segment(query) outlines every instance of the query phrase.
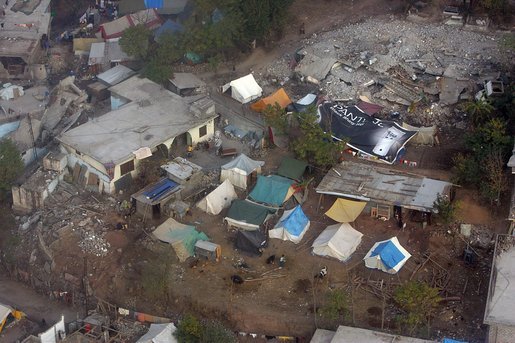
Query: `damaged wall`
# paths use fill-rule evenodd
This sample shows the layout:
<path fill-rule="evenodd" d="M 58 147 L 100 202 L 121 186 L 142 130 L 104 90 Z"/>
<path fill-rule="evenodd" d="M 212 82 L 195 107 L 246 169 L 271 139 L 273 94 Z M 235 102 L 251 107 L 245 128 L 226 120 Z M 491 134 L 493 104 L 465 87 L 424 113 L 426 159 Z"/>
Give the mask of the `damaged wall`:
<path fill-rule="evenodd" d="M 25 183 L 20 186 L 12 186 L 13 210 L 24 212 L 30 212 L 36 209 L 44 207 L 45 200 L 55 189 L 61 180 L 63 179 L 64 173 L 59 173 L 51 171 L 45 171 L 39 168 Z"/>

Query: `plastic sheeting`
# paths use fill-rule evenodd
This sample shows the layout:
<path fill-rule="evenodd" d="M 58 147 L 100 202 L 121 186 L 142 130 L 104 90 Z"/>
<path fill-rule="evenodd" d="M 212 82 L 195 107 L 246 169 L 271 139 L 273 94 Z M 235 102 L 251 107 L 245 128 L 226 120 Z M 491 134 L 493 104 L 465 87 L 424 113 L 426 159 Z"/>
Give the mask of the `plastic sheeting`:
<path fill-rule="evenodd" d="M 173 323 L 169 323 L 165 324 L 151 324 L 148 332 L 135 343 L 176 343 L 178 342 L 172 334 L 177 330 Z"/>
<path fill-rule="evenodd" d="M 294 209 L 285 211 L 279 221 L 272 230 L 269 231 L 269 238 L 275 238 L 285 240 L 289 240 L 296 244 L 298 244 L 302 239 L 305 233 L 309 229 L 310 221 L 304 213 L 300 205 L 297 205 Z"/>
<path fill-rule="evenodd" d="M 313 254 L 332 257 L 337 259 L 343 262 L 349 259 L 350 257 L 355 251 L 361 242 L 363 234 L 353 228 L 348 224 L 345 223 L 341 224 L 337 224 L 329 226 L 322 232 L 312 244 Z"/>
<path fill-rule="evenodd" d="M 384 241 L 378 242 L 373 246 L 364 258 L 365 264 L 368 268 L 378 269 L 391 274 L 397 273 L 411 256 L 411 254 L 402 247 L 396 237 L 392 238 Z"/>
<path fill-rule="evenodd" d="M 356 218 L 360 215 L 366 205 L 366 202 L 354 201 L 338 198 L 333 204 L 329 210 L 325 213 L 328 217 L 336 221 L 341 223 L 345 223 L 354 222 Z"/>
<path fill-rule="evenodd" d="M 243 189 L 247 189 L 247 176 L 256 171 L 259 175 L 261 172 L 261 167 L 266 163 L 263 161 L 257 161 L 253 160 L 244 154 L 241 154 L 228 163 L 222 166 L 221 167 L 221 174 L 220 179 L 223 183 L 223 181 L 228 180 L 235 186 Z"/>
<path fill-rule="evenodd" d="M 226 180 L 221 184 L 214 190 L 201 200 L 195 205 L 201 210 L 210 214 L 216 215 L 220 213 L 223 209 L 229 207 L 232 201 L 237 198 L 237 195 L 232 184 L 229 180 Z"/>
<path fill-rule="evenodd" d="M 305 170 L 308 165 L 305 161 L 298 160 L 291 158 L 286 158 L 282 160 L 282 161 L 279 167 L 277 174 L 294 180 L 300 180 L 305 171 Z"/>
<path fill-rule="evenodd" d="M 291 99 L 285 91 L 284 88 L 281 88 L 271 95 L 267 97 L 263 98 L 256 102 L 251 105 L 251 109 L 257 112 L 261 112 L 266 109 L 267 105 L 275 106 L 277 103 L 281 108 L 285 108 L 292 103 Z"/>
<path fill-rule="evenodd" d="M 24 95 L 23 87 L 15 85 L 12 85 L 8 84 L 8 86 L 3 85 L 5 87 L 0 89 L 0 98 L 4 100 L 7 100 L 19 97 Z"/>
<path fill-rule="evenodd" d="M 412 126 L 404 122 L 403 122 L 402 126 L 406 129 L 412 131 L 416 131 L 417 133 L 410 141 L 410 143 L 420 145 L 428 145 L 433 146 L 435 142 L 435 138 L 436 132 L 437 127 L 435 125 L 428 127 L 418 127 Z"/>
<path fill-rule="evenodd" d="M 194 255 L 194 249 L 195 243 L 199 240 L 209 240 L 209 238 L 202 232 L 197 231 L 194 226 L 187 225 L 177 222 L 173 218 L 169 218 L 162 224 L 157 227 L 153 232 L 154 236 L 161 241 L 170 243 L 174 249 L 180 261 L 183 262 L 189 257 Z"/>
<path fill-rule="evenodd" d="M 257 202 L 273 206 L 280 206 L 291 197 L 293 193 L 288 191 L 293 183 L 293 181 L 284 177 L 276 175 L 263 176 L 259 175 L 256 185 L 249 195 L 249 198 Z"/>
<path fill-rule="evenodd" d="M 102 73 L 97 75 L 97 78 L 102 81 L 111 86 L 115 85 L 123 81 L 136 74 L 133 70 L 125 66 L 120 64 Z"/>

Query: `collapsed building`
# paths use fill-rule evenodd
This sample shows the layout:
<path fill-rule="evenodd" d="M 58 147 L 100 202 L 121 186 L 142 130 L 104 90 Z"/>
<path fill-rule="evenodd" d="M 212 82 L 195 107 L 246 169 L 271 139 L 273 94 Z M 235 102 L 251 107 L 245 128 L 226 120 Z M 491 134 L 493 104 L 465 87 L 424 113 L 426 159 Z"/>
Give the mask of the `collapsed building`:
<path fill-rule="evenodd" d="M 50 0 L 30 0 L 28 1 L 6 2 L 5 14 L 2 18 L 2 29 L 0 33 L 0 78 L 7 79 L 43 79 L 46 75 L 44 65 L 38 64 L 44 50 L 48 45 L 50 30 L 51 14 L 49 10 Z"/>

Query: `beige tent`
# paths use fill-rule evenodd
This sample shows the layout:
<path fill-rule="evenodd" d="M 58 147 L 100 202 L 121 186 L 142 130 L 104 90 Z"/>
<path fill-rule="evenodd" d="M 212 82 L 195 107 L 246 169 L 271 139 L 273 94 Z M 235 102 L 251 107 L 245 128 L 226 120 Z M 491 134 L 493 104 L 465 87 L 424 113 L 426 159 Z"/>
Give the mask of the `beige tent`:
<path fill-rule="evenodd" d="M 350 224 L 343 223 L 329 226 L 320 234 L 312 244 L 313 254 L 324 256 L 329 256 L 337 259 L 343 262 L 347 261 L 360 244 L 363 234 L 353 228 Z"/>
<path fill-rule="evenodd" d="M 436 129 L 435 125 L 428 127 L 418 127 L 412 126 L 404 122 L 403 122 L 402 126 L 406 129 L 412 131 L 417 131 L 417 133 L 410 141 L 411 144 L 422 145 L 428 145 L 433 146 L 435 141 Z"/>
<path fill-rule="evenodd" d="M 231 182 L 227 179 L 222 183 L 218 187 L 197 203 L 197 207 L 205 212 L 215 215 L 219 214 L 223 209 L 229 207 L 232 201 L 238 197 Z"/>
<path fill-rule="evenodd" d="M 366 202 L 346 200 L 347 199 L 338 198 L 333 204 L 331 208 L 325 213 L 328 217 L 338 222 L 343 223 L 354 222 L 356 218 L 360 215 L 366 205 Z"/>
<path fill-rule="evenodd" d="M 253 160 L 244 154 L 243 153 L 225 165 L 221 166 L 221 173 L 220 180 L 222 181 L 229 180 L 235 186 L 246 190 L 249 180 L 249 178 L 253 173 L 255 178 L 257 178 L 257 174 L 261 174 L 261 168 L 265 162 L 263 161 L 257 161 Z"/>

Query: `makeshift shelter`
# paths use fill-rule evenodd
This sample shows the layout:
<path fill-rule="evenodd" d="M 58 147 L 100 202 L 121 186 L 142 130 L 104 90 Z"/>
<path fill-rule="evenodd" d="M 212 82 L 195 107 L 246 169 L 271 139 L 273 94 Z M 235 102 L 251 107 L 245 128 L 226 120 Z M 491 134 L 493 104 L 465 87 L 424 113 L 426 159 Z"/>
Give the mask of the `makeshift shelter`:
<path fill-rule="evenodd" d="M 242 200 L 236 199 L 232 203 L 224 220 L 227 224 L 227 225 L 240 228 L 244 230 L 257 230 L 261 224 L 270 218 L 270 216 L 276 212 L 276 210 L 257 204 L 247 200 Z"/>
<path fill-rule="evenodd" d="M 294 191 L 291 185 L 295 182 L 287 178 L 277 175 L 261 176 L 259 174 L 256 185 L 249 195 L 250 199 L 257 202 L 272 206 L 281 206 L 285 202 L 293 195 Z"/>
<path fill-rule="evenodd" d="M 176 330 L 175 324 L 171 323 L 167 323 L 163 324 L 151 324 L 148 332 L 136 341 L 136 343 L 178 343 L 177 339 L 175 338 L 173 334 Z"/>
<path fill-rule="evenodd" d="M 219 214 L 223 209 L 229 207 L 232 201 L 238 197 L 235 191 L 233 186 L 229 180 L 225 180 L 222 184 L 197 203 L 197 207 L 207 213 L 215 215 Z"/>
<path fill-rule="evenodd" d="M 366 202 L 346 200 L 347 199 L 338 198 L 333 204 L 329 210 L 325 213 L 328 217 L 336 221 L 341 223 L 345 223 L 354 222 L 356 218 L 360 215 L 366 205 Z"/>
<path fill-rule="evenodd" d="M 246 189 L 252 177 L 257 178 L 257 174 L 261 174 L 261 168 L 265 162 L 263 161 L 257 161 L 253 160 L 244 154 L 241 154 L 226 164 L 221 166 L 221 172 L 220 181 L 228 180 L 235 186 L 244 189 Z"/>
<path fill-rule="evenodd" d="M 133 70 L 123 65 L 120 64 L 104 72 L 97 75 L 98 80 L 99 80 L 106 84 L 106 85 L 113 86 L 123 81 L 136 74 Z"/>
<path fill-rule="evenodd" d="M 363 234 L 356 230 L 350 225 L 346 223 L 330 225 L 320 234 L 312 244 L 313 254 L 332 257 L 344 262 L 350 258 L 350 257 L 355 251 L 361 242 Z"/>
<path fill-rule="evenodd" d="M 285 211 L 280 219 L 274 228 L 269 231 L 269 238 L 276 238 L 284 240 L 289 240 L 296 244 L 298 244 L 302 239 L 305 233 L 309 229 L 310 221 L 304 213 L 300 205 L 298 205 L 293 209 Z"/>
<path fill-rule="evenodd" d="M 189 257 L 193 256 L 196 242 L 200 240 L 208 241 L 209 239 L 204 233 L 196 230 L 195 226 L 187 225 L 177 222 L 173 218 L 169 218 L 162 224 L 157 227 L 153 232 L 154 236 L 161 241 L 171 244 L 180 261 L 183 262 Z"/>
<path fill-rule="evenodd" d="M 292 103 L 291 99 L 285 91 L 283 87 L 276 91 L 276 92 L 269 96 L 261 99 L 251 105 L 251 109 L 257 112 L 261 112 L 265 110 L 268 105 L 273 106 L 277 104 L 282 108 L 285 108 Z"/>
<path fill-rule="evenodd" d="M 373 247 L 369 251 L 364 258 L 365 264 L 368 268 L 378 269 L 391 274 L 397 273 L 411 256 L 411 254 L 404 249 L 400 244 L 396 236 L 391 239 L 375 243 Z"/>
<path fill-rule="evenodd" d="M 166 178 L 164 178 L 147 186 L 131 196 L 132 201 L 136 207 L 136 212 L 143 217 L 159 218 L 165 205 L 177 196 L 178 192 L 182 190 L 182 186 L 175 182 Z"/>
<path fill-rule="evenodd" d="M 231 93 L 231 97 L 240 102 L 244 104 L 261 97 L 262 93 L 262 89 L 257 83 L 254 78 L 253 74 L 248 74 L 248 75 L 232 81 L 222 87 L 222 92 L 224 93 L 230 89 Z"/>
<path fill-rule="evenodd" d="M 155 29 L 161 25 L 161 19 L 155 9 L 143 9 L 135 13 L 128 14 L 115 20 L 100 25 L 100 34 L 103 39 L 108 39 L 121 37 L 125 29 L 141 24 L 145 25 L 149 30 Z"/>
<path fill-rule="evenodd" d="M 89 55 L 88 61 L 88 65 L 104 64 L 105 54 L 105 42 L 101 42 L 99 43 L 92 43 L 91 45 L 91 49 Z"/>
<path fill-rule="evenodd" d="M 299 181 L 302 177 L 308 164 L 304 161 L 298 160 L 291 158 L 287 157 L 281 161 L 277 174 L 281 176 L 287 177 L 287 178 Z"/>
<path fill-rule="evenodd" d="M 306 111 L 311 106 L 315 106 L 317 102 L 318 98 L 317 95 L 310 93 L 305 96 L 296 102 L 291 104 L 287 107 L 287 111 L 290 112 L 295 112 L 302 113 Z"/>
<path fill-rule="evenodd" d="M 252 256 L 259 256 L 262 254 L 262 250 L 266 247 L 267 243 L 267 239 L 265 235 L 259 230 L 251 231 L 246 231 L 238 230 L 236 236 L 235 243 L 234 247 L 244 253 L 248 254 Z"/>
<path fill-rule="evenodd" d="M 428 145 L 433 146 L 435 142 L 435 138 L 436 132 L 437 127 L 435 125 L 428 127 L 418 127 L 412 126 L 404 122 L 403 121 L 402 127 L 410 131 L 416 131 L 417 133 L 410 141 L 410 143 L 418 145 Z"/>

